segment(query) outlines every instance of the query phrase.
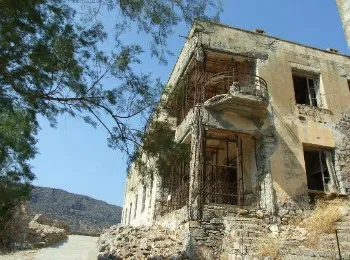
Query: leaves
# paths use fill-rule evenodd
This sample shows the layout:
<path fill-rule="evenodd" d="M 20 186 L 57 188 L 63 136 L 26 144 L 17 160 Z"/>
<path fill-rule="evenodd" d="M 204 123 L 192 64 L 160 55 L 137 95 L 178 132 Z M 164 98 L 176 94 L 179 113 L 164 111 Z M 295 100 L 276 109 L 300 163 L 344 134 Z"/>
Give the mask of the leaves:
<path fill-rule="evenodd" d="M 139 28 L 140 33 L 151 36 L 150 54 L 157 57 L 161 62 L 166 62 L 166 57 L 170 52 L 167 48 L 167 39 L 173 32 L 173 28 L 183 22 L 190 24 L 194 19 L 215 18 L 220 10 L 220 0 L 99 0 L 93 1 L 73 0 L 69 1 L 59 0 L 1 0 L 0 5 L 0 177 L 1 189 L 8 190 L 11 195 L 15 190 L 19 195 L 13 197 L 14 201 L 28 193 L 27 185 L 34 177 L 28 162 L 35 154 L 35 137 L 38 127 L 36 116 L 41 115 L 47 118 L 52 126 L 56 125 L 56 115 L 63 114 L 81 118 L 87 123 L 93 126 L 101 125 L 110 135 L 108 141 L 110 146 L 131 155 L 134 149 L 138 149 L 142 140 L 141 134 L 146 127 L 134 127 L 130 118 L 137 116 L 147 118 L 156 108 L 163 86 L 158 79 L 154 79 L 150 74 L 138 73 L 134 66 L 141 64 L 140 55 L 145 51 L 141 44 L 128 41 L 129 28 Z M 100 19 L 106 8 L 119 14 L 115 26 L 115 48 L 107 51 L 103 44 L 109 37 Z M 164 142 L 169 142 L 168 137 L 164 137 Z M 3 209 L 10 205 L 1 204 Z"/>

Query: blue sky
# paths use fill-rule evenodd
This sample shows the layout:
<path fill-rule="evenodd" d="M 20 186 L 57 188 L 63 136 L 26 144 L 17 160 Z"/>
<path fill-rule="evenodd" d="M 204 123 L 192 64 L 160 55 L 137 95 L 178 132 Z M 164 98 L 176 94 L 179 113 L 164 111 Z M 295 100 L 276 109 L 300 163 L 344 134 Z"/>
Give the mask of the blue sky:
<path fill-rule="evenodd" d="M 95 129 L 79 120 L 64 116 L 59 116 L 57 128 L 52 128 L 45 119 L 39 119 L 42 128 L 38 136 L 39 141 L 37 146 L 39 153 L 32 162 L 33 169 L 37 176 L 34 184 L 42 186 L 64 189 L 70 192 L 87 195 L 117 205 L 122 205 L 124 193 L 126 170 L 126 157 L 118 151 L 107 148 L 107 133 L 101 128 Z M 337 12 L 335 0 L 295 0 L 291 1 L 271 0 L 225 0 L 224 9 L 221 19 L 221 23 L 249 30 L 257 28 L 264 29 L 268 35 L 274 36 L 312 46 L 324 49 L 329 47 L 338 49 L 342 53 L 349 54 L 339 17 Z M 179 26 L 170 41 L 170 49 L 175 53 L 175 57 L 170 57 L 168 66 L 159 65 L 157 61 L 151 59 L 146 52 L 143 56 L 143 63 L 139 70 L 146 72 L 152 72 L 155 77 L 160 77 L 165 84 L 184 42 L 179 35 L 186 36 L 189 28 L 185 26 Z M 128 37 L 144 42 L 147 49 L 148 44 L 140 34 L 132 33 Z M 113 26 L 113 19 L 106 14 L 105 19 L 106 27 Z M 113 45 L 112 40 L 106 43 Z M 106 82 L 107 86 L 113 82 Z"/>

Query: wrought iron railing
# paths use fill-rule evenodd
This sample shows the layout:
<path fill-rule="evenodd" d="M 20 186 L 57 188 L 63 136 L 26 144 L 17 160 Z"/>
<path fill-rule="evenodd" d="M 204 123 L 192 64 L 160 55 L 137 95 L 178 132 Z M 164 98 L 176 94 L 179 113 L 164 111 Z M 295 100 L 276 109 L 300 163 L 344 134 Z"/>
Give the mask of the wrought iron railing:
<path fill-rule="evenodd" d="M 253 74 L 243 73 L 233 73 L 232 71 L 228 71 L 215 74 L 208 79 L 205 84 L 203 90 L 203 96 L 205 101 L 212 97 L 221 94 L 227 94 L 230 92 L 253 96 L 261 98 L 267 101 L 268 99 L 268 90 L 266 81 L 262 78 L 258 76 Z"/>

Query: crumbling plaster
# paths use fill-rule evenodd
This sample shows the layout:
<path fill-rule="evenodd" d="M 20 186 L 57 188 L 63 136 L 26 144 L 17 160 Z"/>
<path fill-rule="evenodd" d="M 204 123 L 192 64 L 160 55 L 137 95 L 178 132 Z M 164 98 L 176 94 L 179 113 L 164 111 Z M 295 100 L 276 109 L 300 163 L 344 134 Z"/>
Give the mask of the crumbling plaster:
<path fill-rule="evenodd" d="M 307 183 L 303 150 L 305 146 L 335 149 L 335 170 L 341 193 L 350 193 L 350 133 L 350 122 L 348 109 L 350 97 L 347 81 L 350 77 L 350 57 L 287 41 L 261 34 L 212 23 L 202 22 L 196 22 L 189 34 L 188 39 L 182 50 L 168 82 L 168 88 L 176 87 L 176 83 L 183 74 L 197 46 L 201 46 L 209 49 L 255 59 L 256 63 L 256 73 L 267 81 L 269 94 L 269 103 L 266 116 L 261 118 L 255 119 L 243 116 L 233 112 L 224 111 L 220 112 L 202 107 L 200 111 L 204 126 L 248 134 L 256 138 L 256 167 L 251 169 L 250 182 L 251 190 L 255 190 L 259 201 L 259 206 L 273 213 L 286 209 L 308 208 Z M 320 76 L 322 106 L 318 108 L 305 106 L 296 104 L 295 100 L 292 75 L 292 71 L 311 73 Z M 198 146 L 198 129 L 194 129 L 198 108 L 191 110 L 183 122 L 177 127 L 175 136 L 176 140 L 181 141 L 187 136 L 192 136 L 192 147 Z M 129 205 L 129 198 L 134 196 L 130 185 L 127 189 L 127 194 L 124 205 Z M 151 197 L 154 202 L 157 195 L 157 187 L 162 184 L 155 181 Z M 148 213 L 148 219 L 154 219 L 155 209 L 151 209 Z M 191 185 L 193 192 L 198 189 L 192 175 Z M 190 205 L 198 205 L 198 201 L 193 201 L 190 195 Z M 140 220 L 136 220 L 132 223 L 141 223 L 144 215 L 140 214 Z M 192 163 L 192 169 L 196 168 L 196 164 L 193 158 Z M 195 177 L 199 174 L 192 171 Z M 137 187 L 137 178 L 134 182 Z M 155 202 L 151 206 L 155 208 Z"/>

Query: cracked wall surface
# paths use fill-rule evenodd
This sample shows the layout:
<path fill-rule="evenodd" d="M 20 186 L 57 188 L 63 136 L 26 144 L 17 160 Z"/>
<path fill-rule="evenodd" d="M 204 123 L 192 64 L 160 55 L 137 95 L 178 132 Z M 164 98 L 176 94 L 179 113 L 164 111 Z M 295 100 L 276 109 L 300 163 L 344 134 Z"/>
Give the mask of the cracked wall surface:
<path fill-rule="evenodd" d="M 342 194 L 350 194 L 350 122 L 349 109 L 350 91 L 347 83 L 350 78 L 350 57 L 261 34 L 213 23 L 196 22 L 190 32 L 168 82 L 168 88 L 175 88 L 178 81 L 187 71 L 187 67 L 199 46 L 212 52 L 224 53 L 238 59 L 254 61 L 254 73 L 267 81 L 269 98 L 266 104 L 266 112 L 254 118 L 240 108 L 229 106 L 247 106 L 244 95 L 239 100 L 229 93 L 221 100 L 224 105 L 215 103 L 215 96 L 201 107 L 202 124 L 206 128 L 228 130 L 248 137 L 243 141 L 245 156 L 244 166 L 246 185 L 246 204 L 267 210 L 271 213 L 308 208 L 308 190 L 304 154 L 305 147 L 315 149 L 326 149 L 334 152 L 334 168 L 338 190 Z M 151 206 L 148 211 L 140 212 L 138 206 L 136 217 L 131 217 L 130 224 L 137 225 L 157 222 L 156 207 L 160 195 L 161 182 L 156 178 L 142 183 L 136 172 L 129 174 L 124 205 L 124 210 L 134 203 L 136 194 L 142 194 L 144 183 L 147 187 L 146 204 Z M 318 77 L 320 106 L 314 107 L 296 103 L 292 73 L 304 73 Z M 191 108 L 182 122 L 177 122 L 175 130 L 175 139 L 180 142 L 189 139 L 195 140 L 196 109 Z M 190 218 L 192 203 L 189 203 L 183 211 L 177 211 L 177 218 L 184 220 Z M 263 109 L 263 103 L 259 103 L 249 96 L 250 105 L 258 104 Z M 193 178 L 190 182 L 192 189 L 199 189 Z M 161 223 L 170 224 L 162 217 Z M 151 182 L 154 188 L 150 193 Z M 191 165 L 196 165 L 193 160 Z M 143 200 L 139 197 L 138 202 Z"/>

